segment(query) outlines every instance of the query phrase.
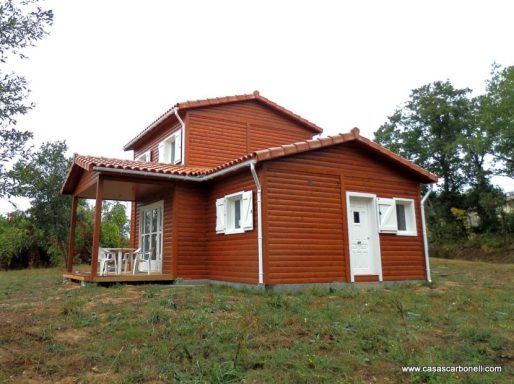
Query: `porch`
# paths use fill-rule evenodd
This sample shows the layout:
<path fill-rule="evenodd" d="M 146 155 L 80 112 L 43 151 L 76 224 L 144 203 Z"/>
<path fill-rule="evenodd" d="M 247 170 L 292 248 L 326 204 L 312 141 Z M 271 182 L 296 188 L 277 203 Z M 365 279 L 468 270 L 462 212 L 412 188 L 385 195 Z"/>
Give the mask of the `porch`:
<path fill-rule="evenodd" d="M 74 271 L 76 272 L 67 272 L 63 273 L 63 279 L 65 279 L 76 282 L 101 283 L 113 283 L 144 282 L 171 282 L 176 279 L 170 274 L 163 274 L 153 273 L 151 274 L 141 273 L 133 275 L 131 274 L 124 274 L 98 275 L 92 276 L 90 272 Z"/>
<path fill-rule="evenodd" d="M 163 254 L 164 232 L 164 200 L 169 214 L 171 209 L 171 197 L 175 182 L 151 177 L 140 177 L 132 175 L 120 175 L 108 170 L 79 171 L 77 175 L 68 175 L 68 180 L 73 180 L 70 184 L 63 186 L 63 193 L 72 195 L 70 231 L 66 264 L 66 269 L 62 278 L 77 282 L 105 283 L 128 282 L 153 282 L 174 281 L 174 275 L 171 262 L 171 254 L 166 255 L 166 261 Z M 127 201 L 132 203 L 130 218 L 129 245 L 125 248 L 103 248 L 100 239 L 102 216 L 102 207 L 104 200 Z M 91 261 L 89 267 L 84 269 L 84 265 L 74 266 L 75 250 L 75 233 L 77 222 L 77 210 L 79 199 L 90 199 L 95 200 Z M 115 254 L 117 267 L 111 268 L 104 268 L 105 258 L 107 254 L 106 249 Z M 128 267 L 121 268 L 121 256 L 129 255 Z M 145 254 L 146 261 L 141 257 L 141 268 L 137 268 L 136 253 L 141 256 Z"/>

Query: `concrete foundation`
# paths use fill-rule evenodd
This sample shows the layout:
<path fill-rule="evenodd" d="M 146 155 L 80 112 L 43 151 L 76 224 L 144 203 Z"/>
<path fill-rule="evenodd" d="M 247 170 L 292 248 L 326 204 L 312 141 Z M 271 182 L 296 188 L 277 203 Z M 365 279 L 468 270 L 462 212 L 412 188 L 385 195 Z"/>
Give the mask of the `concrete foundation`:
<path fill-rule="evenodd" d="M 311 289 L 327 290 L 356 289 L 384 288 L 393 287 L 419 285 L 425 283 L 425 281 L 421 280 L 392 281 L 374 282 L 367 282 L 351 283 L 343 282 L 321 283 L 291 284 L 282 284 L 272 285 L 254 284 L 230 282 L 216 280 L 201 279 L 197 280 L 177 280 L 172 284 L 185 286 L 192 285 L 214 285 L 231 287 L 237 289 L 246 289 L 254 291 L 286 293 L 296 293 Z"/>

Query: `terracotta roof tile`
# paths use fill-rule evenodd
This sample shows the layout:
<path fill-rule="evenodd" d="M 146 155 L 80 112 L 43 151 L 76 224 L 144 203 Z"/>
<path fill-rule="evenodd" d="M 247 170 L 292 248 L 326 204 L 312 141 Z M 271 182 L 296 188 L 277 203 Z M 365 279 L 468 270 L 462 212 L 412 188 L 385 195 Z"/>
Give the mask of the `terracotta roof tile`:
<path fill-rule="evenodd" d="M 146 172 L 158 174 L 197 177 L 205 176 L 248 160 L 253 160 L 260 162 L 335 145 L 345 142 L 355 141 L 388 158 L 392 161 L 418 174 L 426 182 L 437 182 L 437 176 L 364 137 L 360 136 L 358 129 L 354 129 L 349 133 L 322 138 L 302 141 L 277 147 L 268 148 L 250 153 L 215 167 L 192 167 L 151 162 L 146 162 L 91 156 L 75 155 L 72 166 L 69 171 L 63 186 L 63 192 L 70 180 L 71 171 L 74 166 L 78 166 L 88 171 L 92 171 L 96 167 L 118 169 L 139 172 Z"/>
<path fill-rule="evenodd" d="M 74 159 L 74 163 L 86 170 L 91 171 L 96 167 L 118 169 L 135 171 L 148 172 L 159 174 L 192 175 L 202 175 L 207 173 L 210 168 L 196 167 L 187 167 L 179 165 L 165 164 L 161 163 L 137 161 L 111 158 L 79 155 L 75 155 Z"/>
<path fill-rule="evenodd" d="M 180 102 L 160 116 L 155 120 L 132 140 L 124 146 L 124 150 L 131 150 L 136 144 L 165 120 L 172 117 L 176 108 L 181 111 L 192 109 L 219 105 L 250 100 L 256 100 L 300 123 L 316 133 L 320 133 L 323 131 L 320 127 L 304 118 L 260 95 L 259 91 L 254 91 L 252 94 L 248 94 L 222 97 L 191 101 Z"/>
<path fill-rule="evenodd" d="M 284 151 L 284 154 L 287 155 L 297 153 L 298 151 L 297 147 L 293 144 L 287 144 L 289 145 L 285 145 L 282 147 Z"/>

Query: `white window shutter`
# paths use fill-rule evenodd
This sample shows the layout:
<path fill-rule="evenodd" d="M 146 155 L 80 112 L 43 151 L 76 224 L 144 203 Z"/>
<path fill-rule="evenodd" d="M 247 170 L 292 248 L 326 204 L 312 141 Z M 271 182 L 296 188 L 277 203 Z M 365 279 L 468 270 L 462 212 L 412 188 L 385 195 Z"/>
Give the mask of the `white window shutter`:
<path fill-rule="evenodd" d="M 175 135 L 175 143 L 174 141 L 175 149 L 175 159 L 173 159 L 174 164 L 178 164 L 182 162 L 182 129 L 180 129 Z"/>
<path fill-rule="evenodd" d="M 226 209 L 225 198 L 221 198 L 216 200 L 216 233 L 224 233 L 226 229 Z"/>
<path fill-rule="evenodd" d="M 253 194 L 252 191 L 242 192 L 242 204 L 241 208 L 242 226 L 245 231 L 253 230 L 253 205 L 252 198 Z"/>
<path fill-rule="evenodd" d="M 166 144 L 165 142 L 161 142 L 158 147 L 158 162 L 161 163 L 166 163 Z"/>
<path fill-rule="evenodd" d="M 379 232 L 394 233 L 398 231 L 396 212 L 395 199 L 377 198 L 377 205 L 379 228 Z"/>

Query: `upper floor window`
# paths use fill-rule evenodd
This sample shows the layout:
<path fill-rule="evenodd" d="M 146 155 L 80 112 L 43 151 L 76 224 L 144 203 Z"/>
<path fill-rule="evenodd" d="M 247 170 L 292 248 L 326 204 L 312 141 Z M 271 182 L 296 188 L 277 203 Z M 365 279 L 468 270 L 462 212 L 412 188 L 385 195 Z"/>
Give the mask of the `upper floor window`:
<path fill-rule="evenodd" d="M 149 162 L 151 161 L 151 155 L 150 150 L 147 151 L 141 154 L 135 158 L 136 161 Z"/>
<path fill-rule="evenodd" d="M 162 163 L 180 164 L 182 161 L 182 138 L 181 129 L 165 139 L 160 143 L 158 148 L 159 154 L 159 162 Z"/>

